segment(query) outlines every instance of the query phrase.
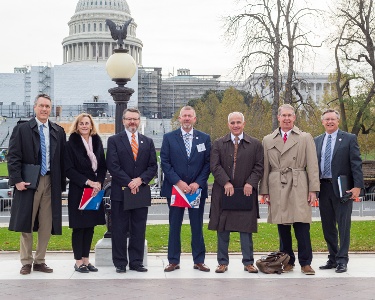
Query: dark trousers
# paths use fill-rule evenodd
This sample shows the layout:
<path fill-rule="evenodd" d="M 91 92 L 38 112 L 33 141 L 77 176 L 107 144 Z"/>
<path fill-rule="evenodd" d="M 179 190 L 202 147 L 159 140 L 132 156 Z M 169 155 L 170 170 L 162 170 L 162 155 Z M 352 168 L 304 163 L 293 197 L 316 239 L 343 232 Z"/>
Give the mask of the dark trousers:
<path fill-rule="evenodd" d="M 307 265 L 311 265 L 313 255 L 312 250 L 310 236 L 310 223 L 305 223 L 297 222 L 292 224 L 293 226 L 298 245 L 298 257 L 299 263 L 302 267 Z M 291 230 L 291 225 L 278 224 L 278 229 L 280 240 L 280 251 L 286 253 L 290 256 L 289 264 L 294 265 L 295 261 L 295 255 L 293 251 L 292 239 Z"/>
<path fill-rule="evenodd" d="M 228 250 L 230 238 L 230 231 L 225 231 L 219 232 L 218 230 L 217 234 L 218 242 L 218 249 L 217 258 L 218 264 L 229 265 L 229 259 Z M 243 256 L 242 261 L 243 265 L 246 266 L 250 264 L 254 264 L 253 251 L 253 246 L 252 233 L 240 232 L 240 239 L 242 255 Z"/>
<path fill-rule="evenodd" d="M 112 258 L 113 262 L 116 267 L 128 265 L 132 267 L 136 267 L 143 264 L 144 252 L 145 237 L 148 207 L 146 207 L 130 210 L 123 210 L 123 201 L 111 201 L 112 237 L 111 235 L 112 243 Z M 127 245 L 127 232 L 130 232 L 129 245 Z M 128 252 L 129 260 L 127 254 Z"/>
<path fill-rule="evenodd" d="M 191 244 L 193 260 L 195 264 L 200 263 L 204 263 L 205 257 L 205 252 L 206 252 L 203 234 L 203 218 L 205 201 L 201 199 L 201 202 L 199 208 L 189 208 L 188 210 L 191 230 Z M 170 206 L 169 209 L 169 229 L 168 252 L 168 259 L 169 263 L 180 264 L 181 246 L 181 229 L 185 208 Z M 170 199 L 168 199 L 168 204 L 170 204 Z"/>
<path fill-rule="evenodd" d="M 353 201 L 349 200 L 345 203 L 340 203 L 340 199 L 335 196 L 332 184 L 328 182 L 322 182 L 319 197 L 319 206 L 324 237 L 329 251 L 328 259 L 333 263 L 342 263 L 347 264 L 349 260 L 348 254 L 350 243 L 351 213 L 352 214 Z"/>
<path fill-rule="evenodd" d="M 72 235 L 72 246 L 75 260 L 80 260 L 84 257 L 89 257 L 90 250 L 94 232 L 94 227 L 89 227 L 91 228 L 73 228 Z"/>

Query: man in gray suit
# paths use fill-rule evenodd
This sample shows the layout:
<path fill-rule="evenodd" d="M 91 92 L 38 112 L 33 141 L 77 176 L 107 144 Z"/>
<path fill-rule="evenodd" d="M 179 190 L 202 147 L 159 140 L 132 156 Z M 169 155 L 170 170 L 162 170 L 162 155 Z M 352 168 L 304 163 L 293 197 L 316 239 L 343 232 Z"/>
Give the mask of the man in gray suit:
<path fill-rule="evenodd" d="M 353 200 L 359 196 L 361 188 L 364 187 L 361 156 L 356 136 L 338 129 L 340 116 L 338 111 L 332 109 L 328 109 L 323 112 L 321 119 L 326 132 L 315 138 L 320 174 L 320 186 L 319 205 L 324 236 L 329 252 L 327 264 L 320 266 L 320 269 L 329 269 L 336 268 L 336 273 L 342 273 L 347 271 L 348 255 L 350 240 L 350 236 L 351 216 L 353 204 Z M 349 200 L 343 203 L 341 201 L 338 182 L 338 176 L 347 176 L 348 188 L 347 192 L 352 194 Z"/>

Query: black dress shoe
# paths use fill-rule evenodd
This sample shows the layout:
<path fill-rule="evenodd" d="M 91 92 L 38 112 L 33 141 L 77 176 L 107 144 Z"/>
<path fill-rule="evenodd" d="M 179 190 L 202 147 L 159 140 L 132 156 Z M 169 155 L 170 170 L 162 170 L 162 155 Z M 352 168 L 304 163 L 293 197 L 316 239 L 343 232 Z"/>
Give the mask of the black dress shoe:
<path fill-rule="evenodd" d="M 137 265 L 139 266 L 130 266 L 129 269 L 132 270 L 139 272 L 146 272 L 149 270 L 147 269 L 142 265 Z"/>
<path fill-rule="evenodd" d="M 98 272 L 98 268 L 97 268 L 93 265 L 90 263 L 86 266 L 87 268 L 90 272 Z"/>
<path fill-rule="evenodd" d="M 337 267 L 337 264 L 330 261 L 327 261 L 325 265 L 320 266 L 319 269 L 323 269 L 321 270 L 328 269 L 332 269 Z"/>
<path fill-rule="evenodd" d="M 74 267 L 75 271 L 82 273 L 89 273 L 89 270 L 86 265 L 82 264 L 78 267 L 75 263 Z"/>
<path fill-rule="evenodd" d="M 342 273 L 347 271 L 347 265 L 343 263 L 338 263 L 336 269 L 336 271 L 334 272 L 338 273 Z"/>
<path fill-rule="evenodd" d="M 116 272 L 119 273 L 126 273 L 126 266 L 121 265 L 121 266 L 116 267 Z"/>

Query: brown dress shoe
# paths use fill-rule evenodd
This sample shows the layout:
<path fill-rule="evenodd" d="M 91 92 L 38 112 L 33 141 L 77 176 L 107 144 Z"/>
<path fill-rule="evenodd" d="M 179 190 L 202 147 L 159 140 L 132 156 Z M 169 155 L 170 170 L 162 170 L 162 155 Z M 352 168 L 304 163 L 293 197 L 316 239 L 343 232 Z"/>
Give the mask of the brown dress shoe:
<path fill-rule="evenodd" d="M 171 272 L 175 270 L 180 269 L 180 265 L 179 264 L 175 264 L 171 263 L 169 264 L 165 267 L 164 272 Z"/>
<path fill-rule="evenodd" d="M 33 269 L 34 271 L 38 271 L 46 273 L 52 273 L 53 271 L 53 269 L 47 266 L 45 263 L 37 264 L 34 263 L 33 265 Z"/>
<path fill-rule="evenodd" d="M 250 273 L 258 273 L 258 270 L 254 265 L 250 264 L 246 266 L 244 266 L 244 271 L 248 271 Z"/>
<path fill-rule="evenodd" d="M 210 268 L 206 265 L 203 263 L 197 263 L 199 264 L 194 264 L 193 268 L 196 269 L 197 269 L 204 272 L 209 272 L 210 270 Z"/>
<path fill-rule="evenodd" d="M 23 265 L 20 271 L 20 274 L 23 275 L 27 275 L 31 273 L 31 264 L 27 264 Z"/>
<path fill-rule="evenodd" d="M 218 265 L 215 271 L 215 273 L 223 273 L 228 270 L 228 266 L 223 264 L 219 264 L 221 265 Z"/>
<path fill-rule="evenodd" d="M 315 275 L 315 272 L 310 265 L 306 265 L 306 266 L 301 267 L 301 272 L 305 274 L 306 275 Z"/>
<path fill-rule="evenodd" d="M 283 273 L 287 273 L 291 271 L 293 271 L 294 267 L 293 265 L 289 264 L 287 264 L 287 265 L 283 267 Z"/>

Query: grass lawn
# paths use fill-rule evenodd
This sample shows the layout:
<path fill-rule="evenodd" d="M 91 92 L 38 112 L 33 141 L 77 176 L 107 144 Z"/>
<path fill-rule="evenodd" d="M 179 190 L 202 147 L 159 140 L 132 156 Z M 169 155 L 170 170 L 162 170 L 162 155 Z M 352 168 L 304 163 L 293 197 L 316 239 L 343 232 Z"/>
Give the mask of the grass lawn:
<path fill-rule="evenodd" d="M 350 251 L 360 252 L 369 251 L 375 251 L 375 237 L 374 233 L 375 225 L 375 221 L 352 221 L 351 244 Z M 265 223 L 259 223 L 258 233 L 253 235 L 254 247 L 254 252 L 268 252 L 278 250 L 278 237 L 276 225 Z M 149 253 L 162 253 L 167 251 L 168 235 L 168 225 L 148 225 L 146 235 L 148 242 L 148 249 Z M 19 251 L 19 233 L 8 231 L 7 228 L 0 228 L 0 251 Z M 63 236 L 52 236 L 49 245 L 48 250 L 53 251 L 71 251 L 71 230 L 67 227 L 63 227 Z M 313 222 L 310 229 L 313 252 L 327 251 L 326 243 L 324 241 L 320 222 Z M 216 253 L 216 244 L 217 246 L 216 232 L 207 230 L 207 224 L 204 224 L 204 233 L 207 253 Z M 182 252 L 191 253 L 190 240 L 190 229 L 189 225 L 182 225 Z M 240 252 L 239 233 L 232 233 L 229 248 L 230 252 Z M 102 238 L 106 230 L 106 226 L 96 226 L 92 247 L 93 245 L 93 249 L 97 241 Z M 296 249 L 296 241 L 294 240 L 293 244 Z"/>

